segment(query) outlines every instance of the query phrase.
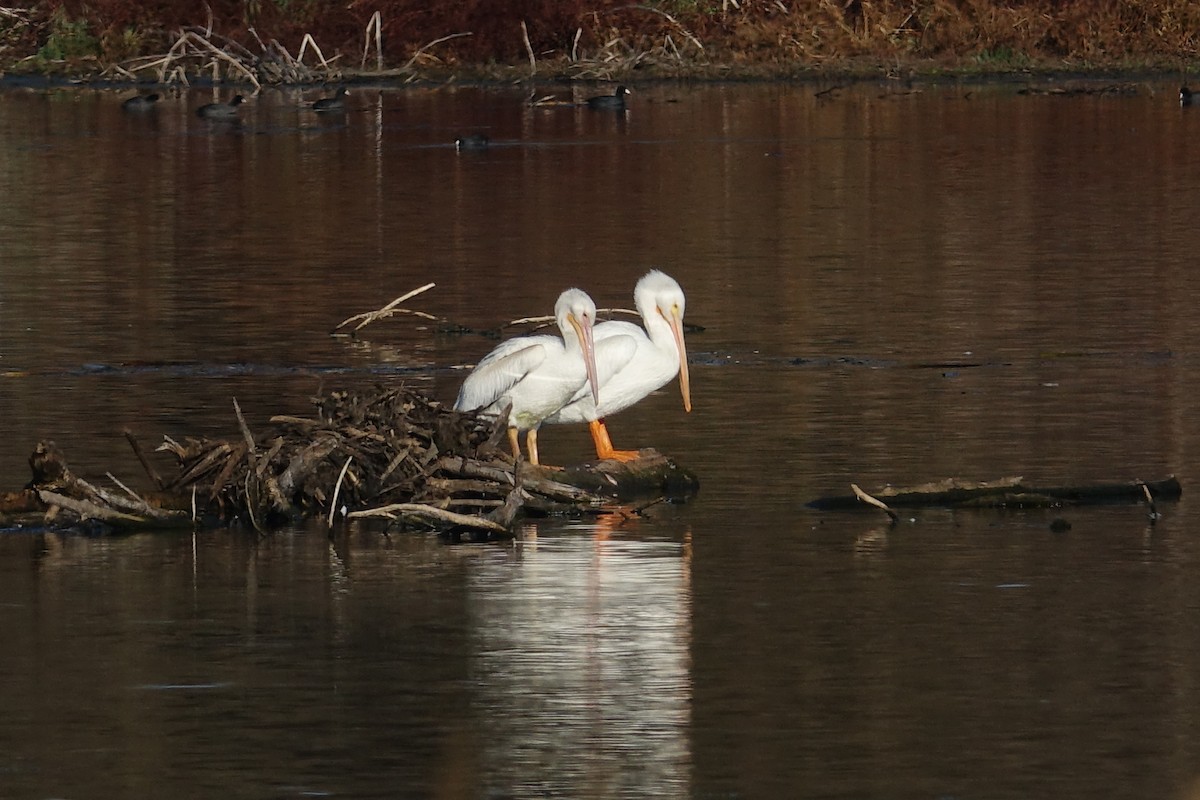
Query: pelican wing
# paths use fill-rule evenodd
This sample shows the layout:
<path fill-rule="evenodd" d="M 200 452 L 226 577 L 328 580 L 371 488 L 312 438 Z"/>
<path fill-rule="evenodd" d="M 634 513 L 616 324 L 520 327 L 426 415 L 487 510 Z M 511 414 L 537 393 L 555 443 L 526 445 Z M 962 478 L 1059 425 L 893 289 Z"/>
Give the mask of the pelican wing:
<path fill-rule="evenodd" d="M 455 410 L 463 411 L 474 410 L 501 410 L 489 408 L 499 403 L 512 388 L 546 359 L 548 350 L 539 340 L 544 337 L 523 337 L 504 342 L 482 359 L 464 381 L 455 404 Z"/>
<path fill-rule="evenodd" d="M 596 326 L 594 330 L 598 382 L 601 389 L 631 364 L 636 356 L 640 340 L 646 340 L 645 332 L 637 325 L 622 321 L 609 321 Z"/>
<path fill-rule="evenodd" d="M 601 332 L 601 328 L 610 325 L 624 325 L 628 323 L 605 323 L 596 327 L 595 353 L 598 385 L 602 394 L 604 385 L 632 362 L 637 351 L 637 339 L 619 327 L 611 328 Z M 593 399 L 590 385 L 585 383 L 564 406 L 562 410 L 548 418 L 547 422 L 556 423 L 568 420 L 558 418 L 567 409 L 576 410 L 585 415 L 595 411 L 595 403 Z M 641 332 L 637 326 L 627 325 L 631 330 Z"/>

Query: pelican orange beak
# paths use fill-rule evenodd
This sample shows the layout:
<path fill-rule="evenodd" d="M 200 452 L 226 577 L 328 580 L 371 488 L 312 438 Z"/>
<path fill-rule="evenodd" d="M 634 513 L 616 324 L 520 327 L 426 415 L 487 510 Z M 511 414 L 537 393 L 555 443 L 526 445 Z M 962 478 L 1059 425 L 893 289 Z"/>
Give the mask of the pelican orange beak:
<path fill-rule="evenodd" d="M 680 361 L 679 376 L 680 386 L 685 412 L 691 412 L 690 382 L 686 350 L 684 340 L 682 319 L 679 314 L 678 307 L 673 307 L 670 316 L 667 320 L 675 340 Z"/>
<path fill-rule="evenodd" d="M 582 348 L 587 378 L 591 388 L 591 392 L 595 405 L 599 405 L 599 389 L 593 334 L 593 325 L 591 320 L 585 317 L 583 321 L 578 320 L 572 313 L 568 318 L 578 337 Z"/>

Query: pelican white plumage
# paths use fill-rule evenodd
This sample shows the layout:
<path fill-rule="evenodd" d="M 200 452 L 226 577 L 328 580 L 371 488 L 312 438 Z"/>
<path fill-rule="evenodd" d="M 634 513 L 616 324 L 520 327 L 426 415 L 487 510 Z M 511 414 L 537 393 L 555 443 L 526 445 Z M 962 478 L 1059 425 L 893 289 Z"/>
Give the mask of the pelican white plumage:
<path fill-rule="evenodd" d="M 596 362 L 598 393 L 578 392 L 568 404 L 545 419 L 546 423 L 558 424 L 588 422 L 598 459 L 632 460 L 638 456 L 638 451 L 614 450 L 604 419 L 636 403 L 678 375 L 685 411 L 691 411 L 690 382 L 682 325 L 685 308 L 684 292 L 676 281 L 659 270 L 652 270 L 639 280 L 634 289 L 635 305 L 643 320 L 644 329 L 630 322 L 612 321 L 595 326 L 593 334 L 598 350 Z M 627 338 L 635 345 L 632 357 L 609 358 L 603 347 L 609 339 Z M 615 355 L 620 351 L 615 346 L 611 352 Z"/>
<path fill-rule="evenodd" d="M 519 337 L 504 341 L 482 359 L 464 381 L 455 404 L 455 410 L 499 414 L 511 403 L 508 424 L 508 435 L 515 458 L 520 456 L 519 432 L 525 431 L 529 462 L 538 465 L 537 432 L 544 419 L 579 394 L 594 396 L 598 385 L 596 374 L 596 353 L 593 337 L 596 309 L 594 302 L 584 291 L 572 288 L 562 292 L 555 305 L 555 318 L 563 338 L 547 335 Z M 605 348 L 612 362 L 613 346 Z"/>

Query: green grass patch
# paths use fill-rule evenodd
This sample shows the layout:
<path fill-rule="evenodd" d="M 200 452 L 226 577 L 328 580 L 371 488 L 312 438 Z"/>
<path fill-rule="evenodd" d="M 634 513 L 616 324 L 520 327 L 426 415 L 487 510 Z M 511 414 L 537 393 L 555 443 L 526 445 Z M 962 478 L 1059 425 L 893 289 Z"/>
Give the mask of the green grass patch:
<path fill-rule="evenodd" d="M 54 9 L 50 17 L 49 32 L 45 43 L 36 53 L 37 59 L 44 61 L 62 61 L 99 56 L 99 40 L 90 33 L 88 21 L 82 19 L 72 20 L 62 7 Z"/>

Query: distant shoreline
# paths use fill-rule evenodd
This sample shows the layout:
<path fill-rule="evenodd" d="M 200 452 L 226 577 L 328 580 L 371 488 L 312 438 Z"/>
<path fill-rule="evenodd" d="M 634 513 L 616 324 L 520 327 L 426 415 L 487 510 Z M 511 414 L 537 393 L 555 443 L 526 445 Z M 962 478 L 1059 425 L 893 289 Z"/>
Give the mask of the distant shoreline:
<path fill-rule="evenodd" d="M 540 7 L 536 16 L 522 17 L 515 3 L 428 4 L 427 0 L 378 0 L 350 5 L 238 0 L 162 0 L 150 21 L 140 5 L 121 0 L 91 0 L 86 6 L 64 0 L 41 0 L 30 7 L 0 9 L 0 80 L 54 84 L 295 86 L 340 83 L 503 83 L 526 84 L 694 81 L 858 82 L 874 80 L 982 82 L 1100 80 L 1187 81 L 1200 73 L 1200 45 L 1186 21 L 1194 15 L 1193 0 L 1157 0 L 1132 12 L 1121 4 L 1051 3 L 1040 0 L 981 0 L 971 3 L 912 4 L 911 0 L 843 0 L 806 4 L 787 0 L 654 0 L 632 5 L 626 0 L 565 0 Z"/>
<path fill-rule="evenodd" d="M 775 83 L 819 86 L 844 85 L 848 86 L 873 83 L 921 86 L 968 85 L 1000 85 L 1054 87 L 1076 85 L 1084 89 L 1120 85 L 1131 92 L 1136 84 L 1172 84 L 1175 89 L 1189 81 L 1175 69 L 1055 69 L 1047 67 L 1041 70 L 990 72 L 913 71 L 903 76 L 857 70 L 834 70 L 778 74 L 730 71 L 723 74 L 646 75 L 607 79 L 585 79 L 547 75 L 479 73 L 470 70 L 405 77 L 374 73 L 344 73 L 336 78 L 262 84 L 258 90 L 315 87 L 333 85 L 382 87 L 386 88 L 455 86 L 546 88 L 624 83 L 632 87 L 642 85 L 733 83 L 761 84 Z M 106 88 L 121 89 L 144 88 L 209 89 L 222 87 L 253 91 L 257 88 L 250 81 L 191 79 L 185 84 L 175 81 L 137 80 L 96 75 L 0 73 L 0 88 Z M 1199 76 L 1192 82 L 1200 85 Z"/>

